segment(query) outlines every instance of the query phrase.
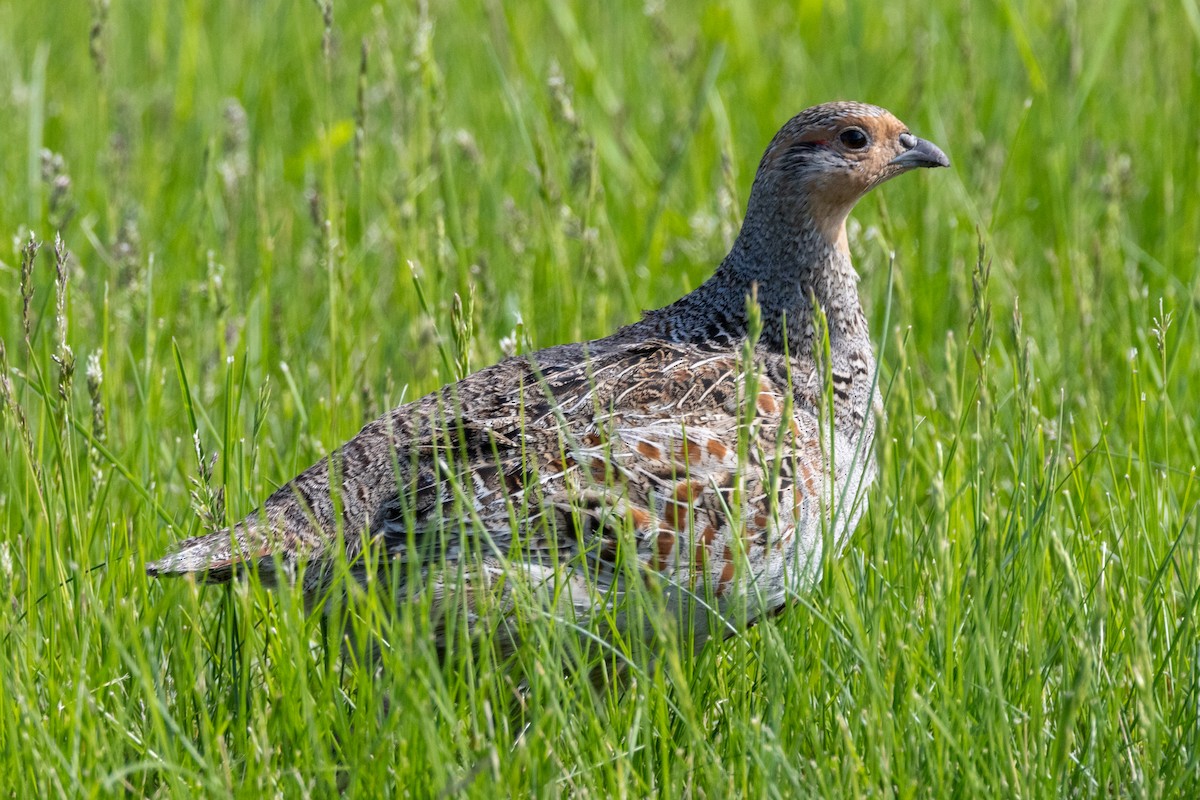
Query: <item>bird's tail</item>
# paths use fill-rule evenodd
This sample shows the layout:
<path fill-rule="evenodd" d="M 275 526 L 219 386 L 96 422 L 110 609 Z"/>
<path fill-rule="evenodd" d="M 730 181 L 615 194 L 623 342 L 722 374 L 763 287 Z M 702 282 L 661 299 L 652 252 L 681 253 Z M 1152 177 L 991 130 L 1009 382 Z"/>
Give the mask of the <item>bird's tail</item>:
<path fill-rule="evenodd" d="M 270 536 L 263 536 L 262 525 L 256 521 L 246 520 L 236 526 L 179 542 L 164 557 L 146 564 L 147 574 L 152 577 L 177 576 L 192 574 L 209 583 L 225 583 L 238 571 L 254 567 L 264 579 L 273 577 L 274 568 L 273 549 L 270 545 Z"/>

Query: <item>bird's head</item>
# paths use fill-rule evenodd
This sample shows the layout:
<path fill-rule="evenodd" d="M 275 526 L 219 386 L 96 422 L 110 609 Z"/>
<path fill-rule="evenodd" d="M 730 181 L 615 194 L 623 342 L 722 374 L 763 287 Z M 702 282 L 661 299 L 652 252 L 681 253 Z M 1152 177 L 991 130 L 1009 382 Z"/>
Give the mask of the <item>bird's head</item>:
<path fill-rule="evenodd" d="M 917 167 L 949 167 L 948 157 L 935 145 L 912 134 L 905 125 L 883 108 L 855 102 L 832 102 L 808 108 L 786 123 L 769 145 L 760 164 L 752 191 L 751 210 L 789 217 L 803 214 L 829 243 L 845 248 L 845 218 L 858 200 L 878 184 Z"/>

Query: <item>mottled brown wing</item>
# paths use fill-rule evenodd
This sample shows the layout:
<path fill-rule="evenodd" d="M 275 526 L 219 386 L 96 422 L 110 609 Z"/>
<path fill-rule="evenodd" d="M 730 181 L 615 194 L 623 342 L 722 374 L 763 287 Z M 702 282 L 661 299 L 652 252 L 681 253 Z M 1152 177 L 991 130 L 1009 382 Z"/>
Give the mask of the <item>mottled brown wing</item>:
<path fill-rule="evenodd" d="M 477 562 L 493 572 L 566 579 L 579 606 L 622 586 L 629 558 L 640 573 L 660 575 L 682 591 L 723 597 L 733 589 L 762 591 L 764 607 L 777 607 L 787 586 L 805 581 L 819 552 L 826 468 L 816 415 L 807 407 L 793 409 L 793 377 L 781 357 L 761 357 L 748 384 L 737 353 L 715 347 L 642 340 L 589 353 L 586 345 L 570 345 L 503 362 L 373 422 L 336 453 L 298 476 L 234 529 L 183 542 L 173 554 L 148 566 L 154 574 L 197 572 L 212 581 L 226 580 L 240 563 L 254 561 L 265 579 L 274 579 L 274 566 L 308 562 L 305 591 L 320 592 L 329 573 L 321 567 L 343 549 L 355 569 L 365 569 L 364 542 L 376 542 L 389 562 L 416 566 L 420 577 L 461 562 Z"/>
<path fill-rule="evenodd" d="M 451 563 L 467 551 L 528 568 L 568 563 L 603 590 L 620 581 L 619 557 L 632 544 L 634 557 L 641 566 L 692 590 L 705 582 L 720 596 L 732 585 L 740 558 L 751 577 L 775 574 L 799 525 L 807 535 L 818 528 L 823 469 L 815 415 L 791 413 L 787 386 L 778 386 L 766 372 L 757 376 L 753 412 L 748 414 L 745 382 L 735 354 L 689 345 L 643 342 L 587 360 L 581 353 L 548 351 L 522 375 L 522 390 L 499 402 L 465 382 L 456 396 L 436 406 L 425 400 L 424 413 L 442 420 L 425 426 L 425 439 L 396 445 L 416 468 L 416 477 L 382 503 L 370 529 L 394 560 Z"/>

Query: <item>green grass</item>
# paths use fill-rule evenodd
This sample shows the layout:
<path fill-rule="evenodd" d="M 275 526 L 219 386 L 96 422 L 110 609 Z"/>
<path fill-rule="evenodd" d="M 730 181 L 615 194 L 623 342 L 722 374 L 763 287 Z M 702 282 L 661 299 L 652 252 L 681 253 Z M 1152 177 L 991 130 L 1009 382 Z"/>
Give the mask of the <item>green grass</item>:
<path fill-rule="evenodd" d="M 798 3 L 789 8 L 731 0 L 696 11 L 679 4 L 441 3 L 334 9 L 329 28 L 313 3 L 35 3 L 0 0 L 0 233 L 0 336 L 5 352 L 0 408 L 0 770 L 10 796 L 332 795 L 340 784 L 355 795 L 1074 797 L 1194 797 L 1200 790 L 1200 676 L 1198 672 L 1200 327 L 1200 14 L 1196 2 Z M 836 97 L 881 103 L 948 152 L 954 169 L 903 177 L 861 203 L 851 236 L 865 304 L 882 347 L 887 416 L 878 440 L 881 474 L 855 538 L 815 591 L 783 616 L 694 656 L 681 649 L 634 670 L 626 689 L 597 693 L 555 665 L 567 637 L 549 625 L 525 659 L 531 682 L 524 709 L 513 708 L 509 677 L 461 653 L 441 668 L 415 614 L 390 615 L 372 591 L 352 603 L 351 628 L 389 641 L 375 668 L 362 665 L 295 593 L 148 581 L 142 564 L 203 524 L 194 509 L 233 520 L 381 411 L 500 358 L 507 335 L 540 346 L 601 335 L 699 284 L 726 252 L 765 142 L 799 108 Z M 473 299 L 470 335 L 455 337 L 454 294 Z M 24 279 L 21 250 L 32 236 L 45 243 Z M 892 254 L 891 330 L 882 330 Z M 54 234 L 66 245 L 57 285 Z"/>

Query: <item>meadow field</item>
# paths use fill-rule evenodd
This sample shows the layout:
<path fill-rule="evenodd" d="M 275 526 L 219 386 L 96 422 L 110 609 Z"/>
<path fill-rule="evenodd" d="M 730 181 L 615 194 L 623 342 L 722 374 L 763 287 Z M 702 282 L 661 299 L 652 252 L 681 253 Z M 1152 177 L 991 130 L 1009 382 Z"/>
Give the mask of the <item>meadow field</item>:
<path fill-rule="evenodd" d="M 1196 797 L 1200 792 L 1200 518 L 1200 6 L 1196 0 L 829 2 L 457 2 L 49 3 L 0 0 L 0 796 L 178 796 L 651 797 Z M 524 692 L 496 662 L 460 651 L 441 664 L 417 615 L 390 613 L 380 592 L 361 592 L 334 615 L 383 647 L 369 660 L 340 645 L 341 621 L 307 613 L 297 591 L 149 580 L 143 566 L 177 540 L 236 519 L 381 412 L 513 352 L 603 335 L 700 284 L 736 236 L 761 151 L 782 123 L 807 105 L 838 98 L 880 103 L 947 152 L 953 168 L 908 175 L 876 191 L 856 208 L 849 236 L 880 360 L 886 412 L 876 441 L 880 470 L 862 524 L 815 590 L 778 617 L 697 653 L 664 639 L 607 686 L 561 667 L 564 641 L 550 628 L 523 660 Z"/>

